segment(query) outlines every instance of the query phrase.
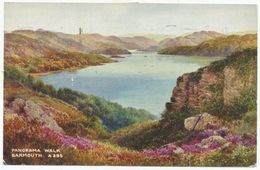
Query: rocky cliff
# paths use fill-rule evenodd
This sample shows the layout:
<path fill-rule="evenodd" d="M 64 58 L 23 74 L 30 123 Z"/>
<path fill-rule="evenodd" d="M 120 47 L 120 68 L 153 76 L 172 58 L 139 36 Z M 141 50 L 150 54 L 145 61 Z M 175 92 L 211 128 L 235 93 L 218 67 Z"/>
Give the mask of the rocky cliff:
<path fill-rule="evenodd" d="M 191 108 L 200 112 L 203 111 L 209 111 L 211 107 L 218 109 L 227 105 L 232 105 L 234 101 L 240 97 L 242 93 L 249 89 L 252 89 L 256 91 L 256 50 L 248 49 L 241 52 L 237 52 L 223 60 L 215 62 L 208 66 L 200 69 L 196 72 L 185 74 L 178 78 L 176 87 L 173 90 L 171 101 L 166 104 L 166 108 L 168 112 L 177 111 L 181 109 L 185 105 Z"/>
<path fill-rule="evenodd" d="M 208 100 L 211 96 L 211 92 L 207 89 L 208 85 L 216 82 L 218 78 L 216 74 L 212 72 L 207 68 L 203 68 L 196 74 L 200 74 L 200 78 L 198 80 L 194 78 L 194 74 L 192 73 L 185 74 L 178 78 L 177 82 L 177 86 L 174 88 L 171 99 L 171 102 L 167 103 L 166 106 L 168 111 L 175 109 L 179 110 L 180 109 L 186 104 L 193 108 L 200 109 L 203 103 Z"/>

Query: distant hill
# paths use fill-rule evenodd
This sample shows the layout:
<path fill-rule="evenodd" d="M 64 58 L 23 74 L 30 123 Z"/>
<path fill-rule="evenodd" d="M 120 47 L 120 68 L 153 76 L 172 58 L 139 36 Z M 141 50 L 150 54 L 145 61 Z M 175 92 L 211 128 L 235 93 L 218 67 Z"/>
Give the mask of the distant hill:
<path fill-rule="evenodd" d="M 242 50 L 248 48 L 256 48 L 257 44 L 257 35 L 255 34 L 248 34 L 242 36 L 236 35 L 232 35 L 225 37 L 221 37 L 205 41 L 200 44 L 196 46 L 185 46 L 173 47 L 165 48 L 159 51 L 160 54 L 167 54 L 188 55 L 209 56 L 226 56 L 232 54 L 233 52 Z"/>
<path fill-rule="evenodd" d="M 223 37 L 226 35 L 213 31 L 201 31 L 199 32 L 195 32 L 191 34 L 185 36 L 181 36 L 174 38 L 168 38 L 163 40 L 159 42 L 159 45 L 160 49 L 171 47 L 186 46 L 194 46 L 199 44 L 204 41 L 212 39 L 219 37 Z"/>
<path fill-rule="evenodd" d="M 52 45 L 71 50 L 81 52 L 93 52 L 108 51 L 105 49 L 112 48 L 124 50 L 130 50 L 134 49 L 139 50 L 145 50 L 151 46 L 156 46 L 157 42 L 151 39 L 147 38 L 143 36 L 128 37 L 106 36 L 94 33 L 92 34 L 80 34 L 82 35 L 74 34 L 68 34 L 56 32 L 47 31 L 40 29 L 36 31 L 28 30 L 19 30 L 13 31 L 13 33 L 20 34 L 34 39 L 38 39 L 42 41 L 47 42 Z M 104 54 L 109 54 L 108 52 Z"/>
<path fill-rule="evenodd" d="M 176 35 L 164 34 L 148 33 L 132 33 L 130 34 L 126 34 L 119 36 L 122 37 L 133 37 L 140 36 L 148 38 L 158 42 L 163 40 L 167 38 L 174 38 L 175 36 Z"/>
<path fill-rule="evenodd" d="M 9 33 L 5 32 L 5 42 L 4 46 L 5 64 L 13 64 L 22 68 L 27 72 L 34 73 L 40 73 L 44 72 L 57 71 L 65 69 L 76 68 L 91 65 L 95 65 L 110 62 L 113 60 L 96 54 L 116 55 L 123 54 L 130 54 L 130 50 L 142 50 L 140 51 L 150 50 L 157 51 L 157 42 L 151 39 L 142 36 L 128 37 L 106 36 L 98 34 L 83 34 L 79 35 L 73 34 L 68 34 L 57 32 L 53 32 L 40 29 L 35 31 L 31 30 L 17 30 Z"/>
<path fill-rule="evenodd" d="M 70 36 L 65 37 L 59 36 L 63 34 L 44 30 L 40 29 L 36 31 L 30 30 L 17 30 L 10 33 L 11 34 L 21 35 L 25 37 L 40 41 L 43 44 L 47 44 L 52 47 L 55 48 L 62 50 L 72 51 L 83 52 L 88 52 L 92 50 L 80 43 L 79 39 L 77 39 L 77 41 Z"/>
<path fill-rule="evenodd" d="M 240 35 L 253 34 L 257 34 L 257 30 L 252 30 L 248 31 L 234 32 L 228 33 L 228 35 Z"/>
<path fill-rule="evenodd" d="M 136 49 L 143 50 L 145 51 L 151 47 L 157 46 L 159 44 L 155 41 L 150 39 L 143 36 L 136 36 L 132 37 L 121 37 L 121 41 L 122 40 L 129 43 L 130 44 L 134 44 L 137 46 L 134 48 L 131 49 Z M 128 49 L 130 49 L 129 47 Z"/>

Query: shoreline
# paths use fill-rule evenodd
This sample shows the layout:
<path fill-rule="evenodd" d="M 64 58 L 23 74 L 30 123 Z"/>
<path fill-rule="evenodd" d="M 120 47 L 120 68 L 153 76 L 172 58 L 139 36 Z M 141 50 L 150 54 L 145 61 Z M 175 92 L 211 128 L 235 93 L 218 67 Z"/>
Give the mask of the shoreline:
<path fill-rule="evenodd" d="M 77 67 L 73 67 L 59 70 L 53 71 L 44 72 L 38 73 L 28 73 L 28 75 L 32 76 L 34 78 L 38 78 L 40 77 L 49 75 L 63 72 L 67 71 L 70 72 L 76 71 L 82 69 L 89 67 L 96 66 L 98 66 L 110 63 L 118 62 L 119 61 L 115 60 L 110 62 L 104 63 L 93 65 L 89 65 Z"/>
<path fill-rule="evenodd" d="M 84 66 L 82 67 L 74 67 L 60 70 L 52 71 L 37 73 L 27 73 L 34 78 L 38 78 L 40 77 L 49 75 L 59 73 L 66 71 L 72 71 L 70 72 L 85 68 L 89 67 L 88 66 Z"/>
<path fill-rule="evenodd" d="M 110 63 L 119 62 L 119 61 L 115 59 L 118 59 L 127 58 L 123 56 L 118 55 L 120 56 L 118 57 L 114 57 L 110 56 L 109 58 L 113 60 L 111 61 L 106 63 L 102 63 L 94 65 L 89 65 L 77 67 L 73 67 L 59 70 L 53 71 L 44 72 L 36 73 L 28 73 L 28 75 L 32 76 L 34 78 L 38 78 L 40 77 L 49 75 L 59 73 L 66 71 L 70 72 L 79 70 L 80 69 L 81 69 L 94 66 L 98 66 Z"/>

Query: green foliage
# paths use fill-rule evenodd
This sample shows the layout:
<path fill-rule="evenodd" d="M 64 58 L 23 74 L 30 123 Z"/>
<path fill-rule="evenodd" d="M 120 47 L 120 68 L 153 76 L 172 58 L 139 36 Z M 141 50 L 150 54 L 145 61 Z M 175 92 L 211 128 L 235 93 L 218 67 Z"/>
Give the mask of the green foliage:
<path fill-rule="evenodd" d="M 96 50 L 93 52 L 100 54 L 114 55 L 123 54 L 131 54 L 128 50 L 115 47 L 110 47 L 112 48 L 107 47 L 109 48 L 106 47 L 106 48 L 98 50 Z"/>
<path fill-rule="evenodd" d="M 209 71 L 211 71 L 215 73 L 217 73 L 223 71 L 223 69 L 224 69 L 227 64 L 228 66 L 228 59 L 224 59 L 224 60 L 215 61 L 211 63 L 208 67 Z"/>
<path fill-rule="evenodd" d="M 113 131 L 120 128 L 133 124 L 137 122 L 154 119 L 157 117 L 142 109 L 137 109 L 129 107 L 125 108 L 120 105 L 92 95 L 88 95 L 72 90 L 68 88 L 61 88 L 57 90 L 52 86 L 44 83 L 40 80 L 33 80 L 31 76 L 26 76 L 22 71 L 12 66 L 6 65 L 5 70 L 5 79 L 15 80 L 36 91 L 62 100 L 74 106 L 81 111 L 88 115 L 94 115 L 100 118 L 102 122 L 108 129 Z"/>
<path fill-rule="evenodd" d="M 235 133 L 242 135 L 247 133 L 251 133 L 255 134 L 256 133 L 257 125 L 257 111 L 255 110 L 251 110 L 253 111 L 250 111 L 246 113 L 245 114 L 242 118 L 241 123 L 239 127 L 235 129 Z"/>
<path fill-rule="evenodd" d="M 225 116 L 226 112 L 225 114 L 224 102 L 223 93 L 224 83 L 224 79 L 219 77 L 219 81 L 218 82 L 214 84 L 210 84 L 207 88 L 208 90 L 212 92 L 212 95 L 209 101 L 206 101 L 203 108 L 202 109 L 203 112 L 207 112 L 212 114 L 215 115 L 221 116 Z"/>
<path fill-rule="evenodd" d="M 195 48 L 194 46 L 179 46 L 177 47 L 170 47 L 162 49 L 157 52 L 160 54 L 172 54 L 187 55 L 193 53 L 195 52 L 192 52 L 196 49 Z"/>
<path fill-rule="evenodd" d="M 27 86 L 32 87 L 33 82 L 33 78 L 30 76 L 26 76 L 21 69 L 15 67 L 10 65 L 5 65 L 4 69 L 5 69 L 4 73 L 4 77 L 5 79 L 9 79 L 18 81 L 23 84 Z"/>
<path fill-rule="evenodd" d="M 256 109 L 256 89 L 255 87 L 252 87 L 244 89 L 238 97 L 234 98 L 231 104 L 227 105 L 225 111 L 226 109 L 226 114 L 231 117 L 238 119 L 238 118 L 241 119 L 244 115 L 247 112 L 251 110 Z"/>
<path fill-rule="evenodd" d="M 175 46 L 162 49 L 157 53 L 162 54 L 169 54 L 178 55 L 197 56 L 195 55 L 202 56 L 227 56 L 233 53 L 233 52 L 243 50 L 248 48 L 253 49 L 257 47 L 257 35 L 255 34 L 248 34 L 246 35 L 240 36 L 236 35 L 232 35 L 225 37 L 221 37 L 205 41 L 200 44 L 196 46 Z"/>
<path fill-rule="evenodd" d="M 152 147 L 151 141 L 154 140 L 154 135 L 157 128 L 158 130 L 158 121 L 148 121 L 144 122 L 138 123 L 132 125 L 125 128 L 122 128 L 112 133 L 112 137 L 110 139 L 111 142 L 121 146 L 123 146 L 131 149 L 138 150 L 142 150 L 143 148 Z"/>
<path fill-rule="evenodd" d="M 211 99 L 204 104 L 204 108 L 202 110 L 218 116 L 222 116 L 229 117 L 232 119 L 241 119 L 245 113 L 256 108 L 256 53 L 257 55 L 256 49 L 247 49 L 243 51 L 235 53 L 223 60 L 214 62 L 208 67 L 210 71 L 217 73 L 218 77 L 218 82 L 214 84 L 209 85 L 208 88 L 212 93 Z M 237 76 L 242 83 L 253 80 L 252 86 L 244 86 L 240 92 L 239 96 L 233 98 L 232 101 L 227 104 L 224 103 L 224 98 L 223 94 L 224 86 L 224 77 L 223 70 L 226 66 L 234 69 Z"/>
<path fill-rule="evenodd" d="M 235 52 L 231 55 L 226 58 L 227 59 L 216 61 L 211 63 L 208 67 L 209 70 L 216 73 L 220 72 L 224 71 L 223 70 L 226 66 L 230 66 L 236 69 L 240 76 L 246 75 L 251 71 L 256 69 L 256 63 L 257 53 L 257 49 L 255 48 L 253 49 L 246 49 L 242 51 Z"/>
<path fill-rule="evenodd" d="M 37 73 L 38 70 L 36 66 L 30 65 L 28 67 L 28 72 L 33 73 Z"/>
<path fill-rule="evenodd" d="M 241 146 L 240 146 L 236 148 L 230 153 L 231 152 L 220 151 L 216 151 L 207 156 L 205 159 L 199 160 L 192 162 L 193 166 L 218 166 L 225 167 L 229 166 L 232 167 L 251 166 L 256 164 L 256 149 L 255 147 L 253 148 Z"/>
<path fill-rule="evenodd" d="M 201 75 L 203 71 L 204 67 L 199 69 L 195 72 L 193 72 L 189 73 L 189 77 L 190 81 L 197 83 L 201 78 Z"/>
<path fill-rule="evenodd" d="M 195 114 L 196 113 L 194 109 L 190 108 L 188 104 L 187 103 L 179 110 L 181 111 L 176 111 L 174 110 L 170 112 L 166 111 L 162 114 L 162 119 L 160 120 L 160 124 L 161 124 L 165 127 L 167 127 L 172 130 L 180 130 L 184 129 L 184 123 L 183 123 L 186 118 L 191 116 Z"/>
<path fill-rule="evenodd" d="M 65 132 L 69 135 L 74 136 L 85 136 L 89 138 L 98 137 L 98 139 L 105 139 L 110 137 L 110 133 L 108 132 L 106 128 L 104 128 L 100 119 L 96 116 L 92 115 L 92 116 L 85 117 L 82 119 L 80 119 L 74 120 L 62 125 L 61 126 Z"/>
<path fill-rule="evenodd" d="M 116 137 L 112 138 L 112 139 L 116 143 L 121 146 L 123 146 L 136 150 L 141 150 L 149 148 L 157 148 L 168 143 L 174 142 L 182 140 L 187 136 L 188 132 L 185 130 L 184 125 L 184 119 L 196 113 L 192 109 L 187 106 L 189 105 L 184 105 L 180 111 L 178 112 L 166 112 L 162 115 L 162 119 L 157 123 L 148 123 L 143 126 L 135 126 L 129 129 L 122 130 L 124 133 Z M 121 132 L 116 132 L 119 133 Z"/>
<path fill-rule="evenodd" d="M 105 126 L 112 131 L 123 127 L 128 126 L 134 123 L 146 120 L 150 120 L 156 118 L 148 112 L 142 109 L 137 109 L 129 107 L 130 108 L 124 108 L 120 105 L 119 104 L 107 101 L 104 99 L 92 95 L 88 95 L 66 88 L 60 88 L 57 93 L 57 98 L 61 99 L 67 102 L 68 103 L 73 105 L 83 112 L 90 115 L 95 115 L 101 118 L 102 121 Z"/>
<path fill-rule="evenodd" d="M 247 112 L 256 108 L 256 89 L 255 87 L 252 87 L 242 90 L 239 96 L 234 98 L 229 104 L 224 104 L 224 100 L 223 98 L 222 91 L 215 91 L 215 92 L 208 103 L 207 101 L 203 110 L 215 115 L 223 117 L 228 117 L 232 119 L 241 119 L 244 115 Z"/>

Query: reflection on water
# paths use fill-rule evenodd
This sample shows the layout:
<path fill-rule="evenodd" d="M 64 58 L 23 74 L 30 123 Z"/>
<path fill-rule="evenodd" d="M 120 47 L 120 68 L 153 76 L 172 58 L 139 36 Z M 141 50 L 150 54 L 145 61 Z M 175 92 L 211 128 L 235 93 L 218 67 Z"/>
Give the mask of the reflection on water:
<path fill-rule="evenodd" d="M 54 85 L 56 88 L 61 87 L 66 87 L 86 93 L 102 97 L 111 101 L 119 103 L 124 106 L 129 106 L 146 109 L 152 113 L 158 115 L 164 110 L 166 101 L 169 101 L 172 91 L 176 83 L 177 78 L 184 73 L 195 71 L 200 67 L 208 65 L 210 62 L 221 59 L 221 57 L 194 57 L 161 55 L 154 53 L 137 53 L 135 54 L 125 55 L 126 58 L 119 58 L 119 62 L 86 68 L 76 71 L 59 73 L 46 76 L 40 78 L 45 82 Z"/>

